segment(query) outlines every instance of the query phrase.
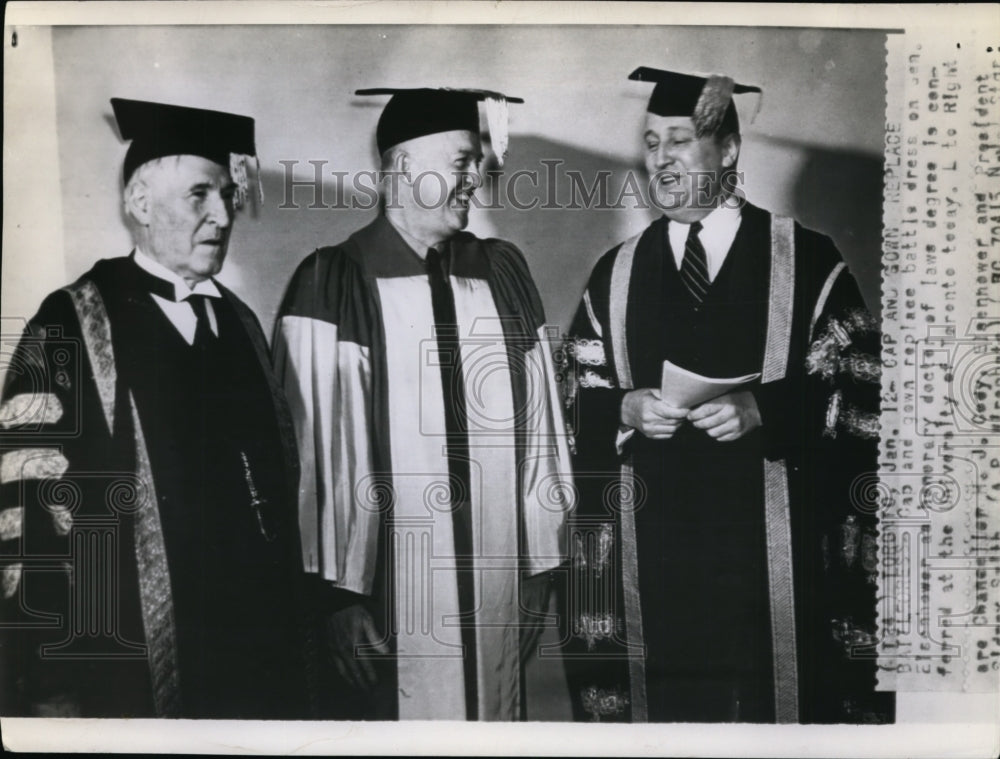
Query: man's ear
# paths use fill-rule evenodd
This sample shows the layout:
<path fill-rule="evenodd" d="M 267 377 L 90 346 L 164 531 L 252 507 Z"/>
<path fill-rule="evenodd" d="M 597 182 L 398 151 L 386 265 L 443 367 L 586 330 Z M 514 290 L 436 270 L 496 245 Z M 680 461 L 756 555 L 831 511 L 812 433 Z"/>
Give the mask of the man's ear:
<path fill-rule="evenodd" d="M 722 166 L 727 169 L 733 168 L 737 162 L 741 146 L 741 136 L 737 133 L 733 133 L 723 138 L 722 147 Z"/>
<path fill-rule="evenodd" d="M 151 200 L 151 194 L 150 189 L 146 182 L 140 179 L 129 184 L 125 193 L 125 206 L 128 213 L 141 225 L 148 225 L 150 216 Z"/>
<path fill-rule="evenodd" d="M 397 150 L 394 154 L 392 158 L 391 170 L 401 175 L 403 180 L 409 182 L 410 180 L 410 172 L 412 164 L 412 159 L 409 153 L 405 150 Z"/>

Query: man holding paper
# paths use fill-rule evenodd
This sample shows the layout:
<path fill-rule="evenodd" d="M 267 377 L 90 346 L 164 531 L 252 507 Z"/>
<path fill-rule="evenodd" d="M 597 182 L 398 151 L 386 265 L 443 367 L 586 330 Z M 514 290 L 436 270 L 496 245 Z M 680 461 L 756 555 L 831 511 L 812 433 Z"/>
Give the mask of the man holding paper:
<path fill-rule="evenodd" d="M 858 473 L 875 471 L 878 431 L 878 330 L 831 239 L 746 203 L 734 180 L 741 143 L 733 95 L 760 91 L 722 76 L 698 77 L 640 67 L 629 78 L 655 82 L 642 137 L 651 199 L 664 214 L 644 231 L 608 252 L 595 266 L 573 325 L 567 351 L 580 501 L 574 534 L 574 572 L 565 607 L 572 636 L 567 666 L 578 718 L 642 721 L 859 722 L 892 720 L 891 694 L 874 694 L 874 635 L 875 517 L 851 506 L 850 487 Z"/>

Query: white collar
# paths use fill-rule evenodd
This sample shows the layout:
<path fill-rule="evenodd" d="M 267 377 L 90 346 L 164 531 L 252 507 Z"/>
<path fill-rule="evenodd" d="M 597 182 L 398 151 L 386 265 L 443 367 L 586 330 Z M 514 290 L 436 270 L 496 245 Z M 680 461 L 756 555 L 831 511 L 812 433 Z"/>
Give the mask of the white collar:
<path fill-rule="evenodd" d="M 730 199 L 718 206 L 707 216 L 701 220 L 701 233 L 697 236 L 701 239 L 706 233 L 711 236 L 739 228 L 743 213 L 739 204 L 734 202 Z M 684 235 L 687 236 L 689 224 L 679 221 L 671 221 L 669 226 L 676 226 L 684 230 Z"/>
<path fill-rule="evenodd" d="M 181 277 L 144 253 L 136 246 L 134 256 L 136 264 L 149 273 L 158 278 L 166 281 L 174 286 L 175 295 L 174 300 L 179 302 L 191 295 L 202 295 L 219 298 L 221 294 L 212 279 L 206 279 L 198 282 L 192 287 Z"/>

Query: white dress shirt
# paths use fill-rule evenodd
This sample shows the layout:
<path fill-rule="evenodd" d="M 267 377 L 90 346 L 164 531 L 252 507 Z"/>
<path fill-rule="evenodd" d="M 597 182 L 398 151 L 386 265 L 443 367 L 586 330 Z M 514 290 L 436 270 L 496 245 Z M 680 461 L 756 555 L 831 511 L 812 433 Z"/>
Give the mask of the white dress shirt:
<path fill-rule="evenodd" d="M 191 304 L 184 299 L 191 295 L 207 295 L 206 308 L 209 324 L 214 335 L 218 336 L 218 326 L 211 298 L 221 298 L 221 294 L 211 279 L 203 280 L 190 287 L 185 280 L 158 262 L 146 255 L 136 247 L 134 258 L 136 264 L 149 273 L 172 284 L 174 288 L 174 300 L 169 300 L 151 292 L 153 299 L 188 344 L 193 346 L 197 325 L 197 317 Z"/>
<path fill-rule="evenodd" d="M 724 204 L 715 209 L 707 216 L 701 220 L 702 228 L 698 237 L 706 253 L 709 280 L 713 282 L 719 272 L 732 245 L 741 223 L 741 211 L 739 207 L 729 207 Z M 669 241 L 678 271 L 684 256 L 690 225 L 670 220 L 668 227 Z"/>

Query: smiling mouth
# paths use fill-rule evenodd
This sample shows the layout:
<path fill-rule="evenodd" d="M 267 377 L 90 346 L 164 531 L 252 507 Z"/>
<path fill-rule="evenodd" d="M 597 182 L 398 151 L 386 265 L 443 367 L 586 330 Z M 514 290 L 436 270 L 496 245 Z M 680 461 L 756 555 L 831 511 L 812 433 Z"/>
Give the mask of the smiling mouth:
<path fill-rule="evenodd" d="M 664 172 L 658 176 L 657 181 L 660 185 L 674 184 L 679 183 L 682 175 L 677 172 Z"/>

